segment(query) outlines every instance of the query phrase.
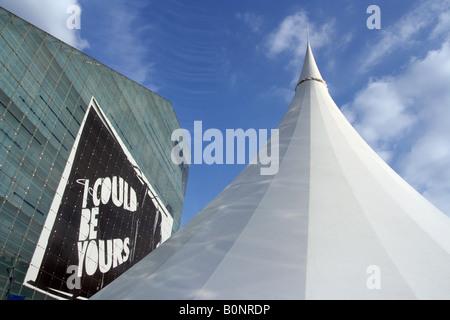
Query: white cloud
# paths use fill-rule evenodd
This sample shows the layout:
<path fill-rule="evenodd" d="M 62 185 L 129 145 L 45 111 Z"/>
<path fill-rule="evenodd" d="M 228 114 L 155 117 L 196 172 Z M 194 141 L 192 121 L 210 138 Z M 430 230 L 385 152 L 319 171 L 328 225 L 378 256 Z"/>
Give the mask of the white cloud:
<path fill-rule="evenodd" d="M 364 52 L 359 72 L 363 74 L 378 64 L 388 55 L 400 48 L 404 48 L 416 43 L 419 33 L 427 31 L 434 24 L 434 28 L 430 34 L 434 38 L 441 36 L 448 36 L 448 32 L 450 25 L 450 2 L 447 0 L 428 0 L 422 2 L 416 7 L 399 19 L 396 23 L 391 26 L 382 27 L 380 31 L 382 37 L 375 43 L 371 43 L 368 50 Z"/>
<path fill-rule="evenodd" d="M 447 7 L 447 11 L 442 11 L 439 15 L 438 22 L 431 34 L 432 37 L 437 37 L 442 34 L 447 35 L 448 37 L 448 32 L 450 29 L 450 10 L 449 12 Z"/>
<path fill-rule="evenodd" d="M 364 138 L 386 161 L 390 160 L 391 153 L 388 149 L 391 141 L 401 138 L 416 121 L 414 114 L 408 113 L 407 99 L 399 92 L 395 84 L 395 79 L 389 78 L 377 81 L 371 81 L 365 89 L 357 94 L 353 102 L 342 107 L 342 110 L 346 116 L 354 122 L 354 127 Z"/>
<path fill-rule="evenodd" d="M 86 49 L 89 45 L 87 41 L 81 38 L 80 31 L 79 29 L 71 29 L 67 27 L 67 21 L 72 14 L 67 13 L 67 8 L 72 5 L 78 5 L 82 10 L 82 8 L 77 0 L 13 0 L 15 1 L 0 0 L 0 5 L 6 9 L 36 26 L 72 46 L 80 50 Z"/>
<path fill-rule="evenodd" d="M 389 160 L 395 153 L 395 159 L 391 159 L 393 166 L 404 178 L 448 215 L 450 215 L 450 87 L 450 41 L 445 41 L 439 50 L 430 51 L 424 59 L 412 59 L 403 74 L 370 82 L 365 89 L 358 93 L 353 101 L 342 108 L 355 127 L 374 149 Z"/>
<path fill-rule="evenodd" d="M 293 63 L 298 64 L 299 60 L 304 56 L 307 41 L 306 32 L 307 25 L 309 25 L 310 35 L 310 41 L 313 45 L 315 49 L 321 48 L 330 42 L 333 32 L 334 21 L 324 23 L 319 29 L 315 24 L 310 22 L 305 12 L 301 11 L 293 15 L 287 16 L 273 32 L 269 34 L 266 43 L 267 53 L 269 57 L 273 57 L 281 53 L 286 53 L 290 55 Z"/>
<path fill-rule="evenodd" d="M 247 13 L 238 13 L 236 14 L 236 18 L 241 20 L 245 22 L 244 23 L 248 25 L 253 32 L 259 32 L 263 22 L 263 20 L 262 16 L 257 15 L 253 13 Z"/>
<path fill-rule="evenodd" d="M 103 61 L 110 67 L 131 79 L 147 87 L 152 90 L 156 91 L 160 88 L 149 82 L 151 73 L 153 70 L 153 64 L 149 62 L 147 56 L 149 53 L 149 44 L 152 25 L 147 21 L 138 20 L 140 11 L 147 4 L 135 3 L 121 2 L 108 2 L 102 13 L 102 23 L 100 23 L 96 32 L 101 35 L 101 41 L 97 43 L 97 47 L 101 46 L 101 50 L 105 57 Z"/>

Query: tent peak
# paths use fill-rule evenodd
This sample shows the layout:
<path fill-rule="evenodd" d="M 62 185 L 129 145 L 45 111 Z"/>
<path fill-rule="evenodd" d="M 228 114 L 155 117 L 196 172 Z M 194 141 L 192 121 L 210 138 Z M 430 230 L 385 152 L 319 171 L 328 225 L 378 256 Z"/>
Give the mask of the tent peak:
<path fill-rule="evenodd" d="M 326 87 L 326 83 L 323 79 L 318 68 L 313 55 L 310 44 L 309 35 L 309 30 L 307 25 L 307 46 L 302 71 L 298 82 L 296 86 L 295 91 L 299 85 L 306 81 L 312 80 L 317 81 L 323 83 Z"/>

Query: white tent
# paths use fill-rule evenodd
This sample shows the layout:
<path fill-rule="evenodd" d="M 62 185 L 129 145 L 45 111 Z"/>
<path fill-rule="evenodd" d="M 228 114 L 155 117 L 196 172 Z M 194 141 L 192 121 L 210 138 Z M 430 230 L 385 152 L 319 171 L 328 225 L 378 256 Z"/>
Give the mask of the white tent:
<path fill-rule="evenodd" d="M 317 67 L 308 42 L 304 64 L 294 98 L 286 114 L 279 125 L 279 171 L 275 176 L 260 175 L 260 164 L 248 165 L 234 181 L 194 218 L 167 241 L 93 297 L 95 299 L 416 299 L 450 299 L 450 220 L 395 173 L 363 140 L 345 118 L 333 101 Z"/>

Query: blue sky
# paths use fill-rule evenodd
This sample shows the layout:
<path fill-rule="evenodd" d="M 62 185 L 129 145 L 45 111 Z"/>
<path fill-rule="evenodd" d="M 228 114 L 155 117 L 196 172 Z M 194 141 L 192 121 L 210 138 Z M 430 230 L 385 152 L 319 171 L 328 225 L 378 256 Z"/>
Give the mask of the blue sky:
<path fill-rule="evenodd" d="M 200 0 L 196 1 L 166 0 L 151 1 L 119 0 L 0 0 L 0 4 L 6 8 L 171 101 L 182 127 L 192 132 L 194 121 L 202 121 L 204 129 L 271 129 L 275 128 L 289 106 L 302 65 L 306 44 L 306 26 L 308 22 L 312 49 L 321 73 L 335 102 L 365 139 L 397 172 L 445 213 L 450 214 L 450 0 L 372 1 L 348 0 L 289 1 L 285 0 L 233 1 Z M 191 165 L 182 222 L 187 222 L 231 182 L 244 166 L 235 164 L 211 165 Z M 66 27 L 67 7 L 74 3 L 81 7 L 81 30 L 70 30 Z M 367 29 L 366 22 L 370 15 L 366 11 L 369 5 L 378 5 L 381 12 L 381 29 Z"/>

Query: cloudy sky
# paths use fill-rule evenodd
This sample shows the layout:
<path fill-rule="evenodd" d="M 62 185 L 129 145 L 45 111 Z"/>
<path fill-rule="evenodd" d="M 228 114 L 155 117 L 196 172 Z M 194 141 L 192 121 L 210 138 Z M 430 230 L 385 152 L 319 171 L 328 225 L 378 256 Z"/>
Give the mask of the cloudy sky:
<path fill-rule="evenodd" d="M 445 213 L 450 214 L 450 0 L 420 0 L 400 1 L 378 0 L 255 1 L 179 0 L 0 0 L 2 6 L 171 101 L 182 127 L 193 133 L 193 121 L 203 121 L 203 129 L 270 129 L 275 128 L 289 106 L 302 65 L 306 44 L 306 24 L 309 28 L 311 45 L 320 70 L 336 103 L 362 136 L 401 176 Z M 183 224 L 211 201 L 243 169 L 243 165 L 191 165 L 183 216 Z M 380 7 L 381 29 L 368 29 L 367 20 L 372 16 L 366 10 L 371 4 Z M 67 27 L 71 4 L 81 7 L 81 29 L 71 29 Z"/>

